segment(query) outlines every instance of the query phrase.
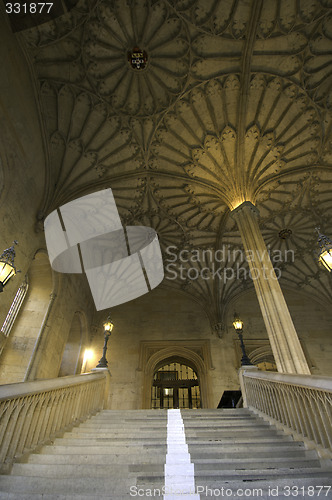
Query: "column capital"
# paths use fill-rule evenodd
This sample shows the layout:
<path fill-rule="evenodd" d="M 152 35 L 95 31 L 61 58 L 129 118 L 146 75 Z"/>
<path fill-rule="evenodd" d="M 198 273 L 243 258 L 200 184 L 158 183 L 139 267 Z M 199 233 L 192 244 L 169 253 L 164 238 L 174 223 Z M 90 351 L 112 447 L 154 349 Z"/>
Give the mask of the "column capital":
<path fill-rule="evenodd" d="M 231 216 L 233 217 L 239 212 L 246 208 L 250 209 L 258 218 L 259 216 L 259 211 L 255 205 L 253 205 L 253 203 L 249 201 L 244 201 L 243 203 L 231 211 Z"/>

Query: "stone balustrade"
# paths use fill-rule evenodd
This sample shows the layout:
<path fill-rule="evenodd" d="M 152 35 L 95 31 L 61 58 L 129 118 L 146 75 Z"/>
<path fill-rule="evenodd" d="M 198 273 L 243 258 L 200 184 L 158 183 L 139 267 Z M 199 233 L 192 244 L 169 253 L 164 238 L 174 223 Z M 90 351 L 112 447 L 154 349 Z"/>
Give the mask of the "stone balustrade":
<path fill-rule="evenodd" d="M 38 381 L 4 385 L 0 386 L 0 470 L 4 472 L 8 471 L 15 460 L 26 453 L 30 452 L 70 426 L 79 422 L 103 408 L 107 391 L 108 379 L 108 370 L 100 372 Z"/>
<path fill-rule="evenodd" d="M 243 367 L 240 371 L 240 379 L 244 405 L 285 430 L 291 433 L 296 438 L 312 444 L 324 456 L 332 457 L 332 377 L 326 377 L 289 374 L 259 371 L 256 367 Z"/>

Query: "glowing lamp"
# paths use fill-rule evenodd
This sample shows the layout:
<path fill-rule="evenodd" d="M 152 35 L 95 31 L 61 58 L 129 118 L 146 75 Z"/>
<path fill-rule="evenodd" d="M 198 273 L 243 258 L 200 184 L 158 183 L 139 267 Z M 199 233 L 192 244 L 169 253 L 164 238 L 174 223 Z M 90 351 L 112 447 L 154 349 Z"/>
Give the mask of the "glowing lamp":
<path fill-rule="evenodd" d="M 14 245 L 19 243 L 15 240 L 12 246 L 4 251 L 0 257 L 0 292 L 2 292 L 4 287 L 9 281 L 12 277 L 16 275 L 16 269 L 14 263 L 15 254 L 15 250 Z"/>
<path fill-rule="evenodd" d="M 97 364 L 96 368 L 107 368 L 108 364 L 106 357 L 107 348 L 107 344 L 112 332 L 114 325 L 113 321 L 111 319 L 110 315 L 109 315 L 106 320 L 103 324 L 104 332 L 104 342 L 103 353 L 102 357 L 99 361 L 98 366 Z"/>
<path fill-rule="evenodd" d="M 235 313 L 234 317 L 233 326 L 236 331 L 239 331 L 243 329 L 243 322 Z"/>
<path fill-rule="evenodd" d="M 114 324 L 112 320 L 111 319 L 110 315 L 109 315 L 104 323 L 103 322 L 104 331 L 111 332 L 113 330 Z"/>
<path fill-rule="evenodd" d="M 246 351 L 243 339 L 243 322 L 238 316 L 235 312 L 234 317 L 233 326 L 235 330 L 238 335 L 240 342 L 241 352 L 242 350 L 241 366 L 243 366 L 252 365 L 252 364 L 246 352 Z"/>
<path fill-rule="evenodd" d="M 320 249 L 318 256 L 319 263 L 326 269 L 330 272 L 332 271 L 332 240 L 330 239 L 326 236 L 321 233 L 320 234 L 319 228 L 316 228 L 316 229 L 318 233 L 318 242 Z"/>

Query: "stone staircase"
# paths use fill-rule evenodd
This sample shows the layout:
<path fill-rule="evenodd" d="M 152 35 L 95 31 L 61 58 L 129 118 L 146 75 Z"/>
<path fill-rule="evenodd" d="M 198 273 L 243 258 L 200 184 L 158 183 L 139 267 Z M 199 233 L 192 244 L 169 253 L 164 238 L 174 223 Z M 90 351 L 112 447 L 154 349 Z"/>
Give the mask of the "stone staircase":
<path fill-rule="evenodd" d="M 163 498 L 162 488 L 165 484 L 165 467 L 167 448 L 167 410 L 150 410 L 124 411 L 104 410 L 29 456 L 26 461 L 14 464 L 10 475 L 0 476 L 0 499 L 25 500 L 112 500 L 136 498 Z M 332 498 L 332 469 L 330 460 L 320 461 L 315 451 L 306 449 L 305 445 L 278 431 L 246 409 L 222 410 L 181 410 L 191 465 L 181 463 L 181 452 L 177 463 L 171 465 L 176 472 L 176 482 L 180 493 L 190 467 L 194 470 L 196 494 L 182 494 L 166 495 L 165 500 L 175 499 L 254 498 Z"/>

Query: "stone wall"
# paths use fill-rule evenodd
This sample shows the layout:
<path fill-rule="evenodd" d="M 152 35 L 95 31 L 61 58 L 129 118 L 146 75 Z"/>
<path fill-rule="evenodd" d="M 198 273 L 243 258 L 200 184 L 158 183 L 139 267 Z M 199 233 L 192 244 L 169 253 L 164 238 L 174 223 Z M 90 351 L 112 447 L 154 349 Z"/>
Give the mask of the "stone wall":
<path fill-rule="evenodd" d="M 84 276 L 59 275 L 52 272 L 48 262 L 49 270 L 42 270 L 40 265 L 36 266 L 35 261 L 48 260 L 46 252 L 42 258 L 38 253 L 28 270 L 29 284 L 29 290 L 10 334 L 5 342 L 0 362 L 0 383 L 4 384 L 32 380 L 57 377 L 68 338 L 71 332 L 71 328 L 76 328 L 72 320 L 78 311 L 81 317 L 82 333 L 78 346 L 82 353 L 89 343 L 94 310 L 89 290 L 86 285 Z"/>
<path fill-rule="evenodd" d="M 55 287 L 55 274 L 49 269 L 48 284 L 37 276 L 32 276 L 36 253 L 41 249 L 45 249 L 44 233 L 38 225 L 38 213 L 44 201 L 48 155 L 44 140 L 43 124 L 39 110 L 36 88 L 37 83 L 16 38 L 12 33 L 6 16 L 0 16 L 0 55 L 1 67 L 6 69 L 0 72 L 0 209 L 1 231 L 0 252 L 11 245 L 13 240 L 17 240 L 15 265 L 22 272 L 11 280 L 0 297 L 0 325 L 2 325 L 18 288 L 23 280 L 26 273 L 30 274 L 30 287 L 21 312 L 22 321 L 18 318 L 8 339 L 0 332 L 0 384 L 20 381 L 27 377 L 31 379 L 57 377 L 73 316 L 77 310 L 85 311 L 88 331 L 85 336 L 89 335 L 94 307 L 84 276 L 62 276 L 60 285 Z M 43 321 L 51 299 L 50 294 L 55 291 L 56 295 L 53 300 L 52 308 L 43 329 Z"/>
<path fill-rule="evenodd" d="M 332 352 L 332 339 L 331 335 L 332 323 L 332 312 L 330 307 L 326 304 L 320 303 L 314 298 L 300 291 L 296 292 L 283 288 L 283 292 L 307 361 L 312 374 L 332 376 L 331 356 Z M 233 315 L 235 310 L 239 314 L 244 322 L 244 339 L 249 344 L 251 340 L 264 339 L 268 339 L 258 302 L 254 290 L 242 294 L 235 302 L 228 307 L 227 324 L 227 330 L 231 333 Z"/>
<path fill-rule="evenodd" d="M 29 374 L 29 380 L 58 377 L 63 354 L 69 335 L 75 313 L 78 311 L 83 315 L 86 327 L 82 329 L 82 352 L 87 347 L 91 334 L 91 327 L 93 318 L 94 306 L 91 299 L 89 290 L 85 282 L 85 277 L 81 275 L 63 275 L 61 278 L 61 283 L 57 292 L 51 312 L 38 349 L 38 352 Z"/>
<path fill-rule="evenodd" d="M 0 17 L 0 57 L 1 67 L 6 69 L 0 72 L 0 211 L 1 229 L 0 252 L 11 245 L 14 239 L 20 243 L 16 249 L 16 264 L 24 276 L 37 249 L 42 246 L 43 234 L 35 232 L 36 216 L 42 199 L 44 188 L 45 158 L 41 127 L 36 104 L 34 85 L 26 62 L 15 37 L 10 30 L 6 17 Z M 5 292 L 1 294 L 0 320 L 1 326 L 22 278 L 18 276 L 6 286 Z M 0 343 L 0 349 L 4 340 L 1 336 Z"/>
<path fill-rule="evenodd" d="M 244 336 L 251 349 L 262 346 L 266 351 L 270 350 L 267 335 L 256 296 L 253 290 L 246 292 L 228 307 L 224 336 L 220 339 L 212 330 L 205 313 L 199 305 L 181 293 L 164 289 L 160 287 L 145 296 L 112 309 L 112 315 L 115 325 L 108 347 L 107 356 L 112 377 L 111 388 L 111 409 L 133 409 L 142 408 L 144 385 L 145 367 L 140 365 L 141 361 L 142 343 L 151 344 L 151 356 L 153 352 L 153 343 L 156 343 L 155 350 L 159 349 L 158 341 L 170 346 L 182 341 L 187 348 L 193 340 L 208 340 L 211 357 L 211 367 L 206 361 L 209 396 L 209 406 L 213 408 L 217 407 L 224 390 L 235 390 L 239 388 L 237 369 L 240 364 L 241 353 L 238 344 L 238 340 L 232 325 L 234 310 L 239 313 L 244 322 Z M 313 374 L 332 375 L 330 363 L 332 346 L 330 334 L 331 314 L 321 305 L 304 295 L 300 296 L 291 291 L 284 294 Z M 103 339 L 102 324 L 107 311 L 98 313 L 96 323 L 99 328 L 91 346 L 95 354 L 93 359 L 89 362 L 88 369 L 96 365 L 102 353 Z"/>

